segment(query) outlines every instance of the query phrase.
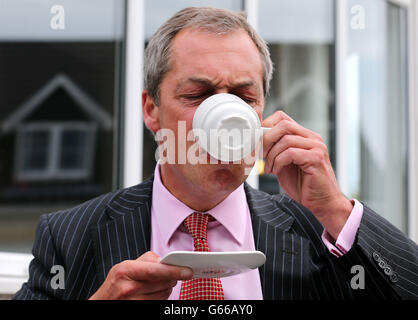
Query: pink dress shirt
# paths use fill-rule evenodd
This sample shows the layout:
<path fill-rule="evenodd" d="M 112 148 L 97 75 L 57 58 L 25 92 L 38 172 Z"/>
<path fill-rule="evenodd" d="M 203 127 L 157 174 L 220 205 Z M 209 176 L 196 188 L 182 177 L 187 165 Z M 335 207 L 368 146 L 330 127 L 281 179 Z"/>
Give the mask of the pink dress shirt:
<path fill-rule="evenodd" d="M 182 225 L 183 220 L 194 211 L 172 195 L 161 182 L 159 164 L 156 164 L 152 195 L 151 220 L 151 250 L 161 257 L 172 251 L 179 250 L 194 251 L 193 241 L 191 236 Z M 246 199 L 243 183 L 223 201 L 215 207 L 207 212 L 217 220 L 208 223 L 208 243 L 211 251 L 251 251 L 255 250 L 254 240 L 249 208 Z M 230 277 L 221 278 L 226 300 L 263 300 L 259 271 L 257 269 Z M 332 245 L 329 237 L 324 230 L 323 238 L 327 247 L 337 255 L 341 255 L 351 248 L 362 214 L 362 210 L 352 220 L 352 213 L 349 219 L 354 225 L 348 229 L 347 223 L 337 240 L 336 247 Z M 181 284 L 179 280 L 168 300 L 178 300 Z M 358 222 L 357 229 L 354 224 Z"/>
<path fill-rule="evenodd" d="M 351 200 L 354 206 L 352 211 L 337 239 L 334 244 L 332 244 L 333 238 L 326 232 L 325 228 L 322 234 L 322 239 L 324 243 L 330 251 L 333 254 L 338 257 L 342 256 L 350 250 L 355 239 L 362 218 L 363 212 L 363 206 L 360 202 L 355 199 Z"/>

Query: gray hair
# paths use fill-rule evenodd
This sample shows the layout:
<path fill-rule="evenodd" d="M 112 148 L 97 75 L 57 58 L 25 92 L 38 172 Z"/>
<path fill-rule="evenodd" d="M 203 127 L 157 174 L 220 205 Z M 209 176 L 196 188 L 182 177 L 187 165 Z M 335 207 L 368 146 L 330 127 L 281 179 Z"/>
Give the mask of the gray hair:
<path fill-rule="evenodd" d="M 161 26 L 151 38 L 145 51 L 144 64 L 144 87 L 156 104 L 160 105 L 160 86 L 163 78 L 170 69 L 170 60 L 171 44 L 174 37 L 182 30 L 186 28 L 191 28 L 201 30 L 220 35 L 229 33 L 242 29 L 247 32 L 259 51 L 263 67 L 263 89 L 264 95 L 267 95 L 273 71 L 273 66 L 268 48 L 266 43 L 257 33 L 251 25 L 247 22 L 245 13 L 215 8 L 205 7 L 188 7 L 178 12 Z"/>

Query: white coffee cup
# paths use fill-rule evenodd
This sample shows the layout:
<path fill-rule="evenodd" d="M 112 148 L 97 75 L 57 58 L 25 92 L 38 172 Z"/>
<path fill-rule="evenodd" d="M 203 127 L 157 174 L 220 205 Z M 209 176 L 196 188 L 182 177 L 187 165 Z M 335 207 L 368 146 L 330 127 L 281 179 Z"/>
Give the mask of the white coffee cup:
<path fill-rule="evenodd" d="M 257 146 L 261 141 L 263 134 L 271 128 L 262 128 L 258 115 L 254 109 L 243 100 L 236 95 L 225 93 L 219 93 L 211 96 L 203 101 L 196 110 L 193 120 L 193 129 L 195 137 L 197 137 L 201 148 L 208 153 L 214 158 L 226 162 L 231 162 L 238 161 L 248 156 Z"/>

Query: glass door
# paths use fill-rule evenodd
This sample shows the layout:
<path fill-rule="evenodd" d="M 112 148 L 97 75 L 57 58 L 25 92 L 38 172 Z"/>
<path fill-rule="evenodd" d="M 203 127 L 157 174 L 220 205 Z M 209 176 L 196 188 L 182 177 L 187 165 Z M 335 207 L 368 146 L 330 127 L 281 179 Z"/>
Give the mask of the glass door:
<path fill-rule="evenodd" d="M 359 1 L 349 0 L 348 4 L 347 53 L 345 64 L 346 101 L 345 107 L 346 121 L 344 125 L 346 129 L 345 152 L 344 167 L 339 169 L 346 173 L 342 189 L 347 196 L 361 200 L 404 232 L 407 232 L 408 212 L 408 163 L 409 159 L 408 136 L 408 110 L 409 106 L 408 95 L 409 86 L 408 53 L 408 8 L 391 1 L 367 0 Z M 352 23 L 361 10 L 365 22 L 360 26 Z M 355 7 L 355 11 L 348 10 Z"/>

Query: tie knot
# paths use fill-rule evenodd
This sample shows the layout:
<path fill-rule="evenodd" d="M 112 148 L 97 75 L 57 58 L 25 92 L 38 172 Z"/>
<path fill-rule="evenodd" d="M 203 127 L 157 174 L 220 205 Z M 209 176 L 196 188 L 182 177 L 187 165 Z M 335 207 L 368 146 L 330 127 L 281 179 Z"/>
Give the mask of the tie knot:
<path fill-rule="evenodd" d="M 187 229 L 192 237 L 196 251 L 208 251 L 207 244 L 207 228 L 210 217 L 208 214 L 199 213 L 195 212 L 190 215 L 184 220 L 184 224 Z"/>

